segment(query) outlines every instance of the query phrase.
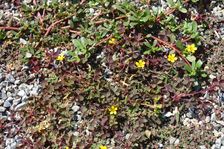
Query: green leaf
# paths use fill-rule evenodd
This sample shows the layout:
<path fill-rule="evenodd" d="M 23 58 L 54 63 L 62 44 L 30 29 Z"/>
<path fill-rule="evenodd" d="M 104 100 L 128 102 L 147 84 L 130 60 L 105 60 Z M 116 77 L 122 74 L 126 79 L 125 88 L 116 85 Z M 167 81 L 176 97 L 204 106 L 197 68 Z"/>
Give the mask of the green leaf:
<path fill-rule="evenodd" d="M 170 8 L 171 7 L 175 5 L 175 4 L 173 0 L 167 0 L 167 2 Z"/>
<path fill-rule="evenodd" d="M 197 24 L 194 20 L 191 24 L 192 24 L 192 31 L 195 32 L 197 31 Z"/>
<path fill-rule="evenodd" d="M 208 77 L 207 76 L 207 74 L 205 73 L 203 73 L 200 75 L 204 78 Z"/>
<path fill-rule="evenodd" d="M 195 70 L 196 68 L 196 62 L 194 60 L 192 63 L 192 70 Z"/>
<path fill-rule="evenodd" d="M 144 45 L 148 47 L 149 48 L 151 48 L 151 44 L 147 43 L 149 42 L 144 42 Z"/>
<path fill-rule="evenodd" d="M 127 13 L 126 10 L 121 7 L 122 6 L 116 5 L 115 8 L 116 9 L 125 14 Z"/>
<path fill-rule="evenodd" d="M 147 22 L 149 20 L 150 16 L 146 16 L 142 18 L 141 17 L 140 21 L 145 22 Z"/>
<path fill-rule="evenodd" d="M 74 46 L 80 50 L 86 49 L 85 48 L 81 41 L 77 39 L 75 39 L 71 42 L 73 42 Z"/>
<path fill-rule="evenodd" d="M 189 62 L 194 62 L 196 60 L 195 56 L 188 55 L 186 58 L 187 58 L 187 60 L 191 61 Z"/>
<path fill-rule="evenodd" d="M 183 13 L 187 13 L 187 9 L 183 7 L 181 7 L 180 6 L 179 11 Z"/>
<path fill-rule="evenodd" d="M 191 66 L 187 65 L 184 66 L 186 67 L 184 67 L 186 71 L 191 72 L 192 70 Z"/>
<path fill-rule="evenodd" d="M 6 38 L 6 33 L 4 31 L 0 31 L 0 40 L 2 40 Z"/>
<path fill-rule="evenodd" d="M 184 48 L 184 47 L 183 43 L 179 40 L 177 40 L 176 45 L 179 49 L 183 50 Z"/>
<path fill-rule="evenodd" d="M 201 60 L 198 60 L 196 64 L 197 69 L 198 68 L 202 68 L 201 67 L 203 63 Z"/>

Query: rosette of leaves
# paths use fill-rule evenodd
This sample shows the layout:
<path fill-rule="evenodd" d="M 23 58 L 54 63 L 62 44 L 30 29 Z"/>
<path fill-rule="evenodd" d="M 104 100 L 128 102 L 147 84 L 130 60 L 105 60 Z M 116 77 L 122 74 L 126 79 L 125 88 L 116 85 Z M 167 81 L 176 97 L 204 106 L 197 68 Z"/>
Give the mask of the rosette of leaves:
<path fill-rule="evenodd" d="M 202 69 L 203 62 L 201 60 L 197 60 L 197 62 L 195 56 L 189 56 L 191 55 L 187 56 L 187 59 L 191 62 L 191 66 L 187 65 L 186 63 L 185 68 L 185 69 L 190 77 L 207 77 L 207 75 Z"/>
<path fill-rule="evenodd" d="M 75 49 L 68 52 L 69 57 L 68 61 L 73 62 L 80 62 L 81 59 L 85 63 L 90 56 L 92 51 L 90 50 L 93 50 L 94 41 L 90 40 L 92 39 L 87 39 L 84 37 L 79 38 L 81 39 L 73 39 L 72 41 L 75 47 Z"/>

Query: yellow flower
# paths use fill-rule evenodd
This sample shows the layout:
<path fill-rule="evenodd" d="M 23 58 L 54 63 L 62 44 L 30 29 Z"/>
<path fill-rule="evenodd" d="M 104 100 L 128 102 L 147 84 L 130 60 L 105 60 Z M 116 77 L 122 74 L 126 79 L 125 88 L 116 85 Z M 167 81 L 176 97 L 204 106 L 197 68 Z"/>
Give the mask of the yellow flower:
<path fill-rule="evenodd" d="M 174 54 L 169 54 L 167 60 L 172 63 L 174 63 L 177 59 L 176 55 Z"/>
<path fill-rule="evenodd" d="M 110 115 L 116 115 L 117 113 L 118 108 L 115 106 L 111 106 L 109 109 Z"/>
<path fill-rule="evenodd" d="M 66 145 L 65 149 L 69 149 L 68 145 L 67 147 Z"/>
<path fill-rule="evenodd" d="M 115 38 L 111 38 L 108 42 L 108 43 L 113 45 L 116 44 L 116 39 Z"/>
<path fill-rule="evenodd" d="M 58 57 L 56 59 L 56 60 L 61 61 L 63 61 L 65 57 L 64 58 L 64 54 L 62 54 L 58 55 Z"/>
<path fill-rule="evenodd" d="M 98 148 L 101 149 L 107 149 L 107 146 L 104 146 L 102 145 Z"/>
<path fill-rule="evenodd" d="M 38 126 L 36 126 L 37 131 L 40 132 L 43 130 L 47 129 L 50 125 L 51 124 L 47 121 L 46 120 L 42 121 Z"/>
<path fill-rule="evenodd" d="M 157 97 L 153 98 L 154 103 L 157 103 L 160 99 L 160 97 Z"/>
<path fill-rule="evenodd" d="M 141 60 L 140 60 L 136 62 L 135 61 L 135 65 L 138 67 L 136 68 L 144 68 L 145 66 L 145 61 Z"/>
<path fill-rule="evenodd" d="M 195 47 L 195 44 L 190 44 L 192 45 L 187 45 L 186 47 L 186 51 L 190 53 L 195 53 L 195 52 L 197 49 L 197 47 Z"/>

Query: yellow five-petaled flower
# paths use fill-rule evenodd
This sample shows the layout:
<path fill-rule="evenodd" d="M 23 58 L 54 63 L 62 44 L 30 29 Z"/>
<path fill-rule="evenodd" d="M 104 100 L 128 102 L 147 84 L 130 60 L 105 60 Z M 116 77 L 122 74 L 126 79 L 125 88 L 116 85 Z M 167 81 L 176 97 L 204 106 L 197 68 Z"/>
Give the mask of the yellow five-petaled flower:
<path fill-rule="evenodd" d="M 172 63 L 174 63 L 177 59 L 176 55 L 174 54 L 169 54 L 167 58 L 168 61 Z"/>
<path fill-rule="evenodd" d="M 136 68 L 144 68 L 145 66 L 145 61 L 141 60 L 140 60 L 136 62 L 135 61 L 135 65 L 138 67 Z"/>
<path fill-rule="evenodd" d="M 115 38 L 111 38 L 108 42 L 108 43 L 113 45 L 116 44 L 116 39 Z"/>
<path fill-rule="evenodd" d="M 56 60 L 61 61 L 63 61 L 65 58 L 64 54 L 59 54 L 56 59 Z"/>
<path fill-rule="evenodd" d="M 102 145 L 98 148 L 101 149 L 107 149 L 107 146 L 104 146 Z"/>
<path fill-rule="evenodd" d="M 193 54 L 193 52 L 194 54 L 197 49 L 197 46 L 196 48 L 195 44 L 190 44 L 192 45 L 187 45 L 186 47 L 186 51 Z"/>
<path fill-rule="evenodd" d="M 117 106 L 114 106 L 114 105 L 109 108 L 110 115 L 116 115 L 117 114 L 117 110 L 118 110 Z"/>

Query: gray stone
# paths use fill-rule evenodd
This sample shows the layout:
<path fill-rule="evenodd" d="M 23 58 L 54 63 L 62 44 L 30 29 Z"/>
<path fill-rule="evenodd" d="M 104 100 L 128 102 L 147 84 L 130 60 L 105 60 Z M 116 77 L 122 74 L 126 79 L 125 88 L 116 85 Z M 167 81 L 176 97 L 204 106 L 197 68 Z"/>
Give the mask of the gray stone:
<path fill-rule="evenodd" d="M 18 98 L 13 100 L 13 104 L 14 106 L 18 105 L 21 101 L 21 98 Z"/>
<path fill-rule="evenodd" d="M 177 139 L 171 136 L 169 139 L 169 141 L 171 145 L 174 144 Z"/>
<path fill-rule="evenodd" d="M 0 74 L 0 82 L 4 80 L 4 78 L 1 72 Z"/>
<path fill-rule="evenodd" d="M 26 43 L 27 45 L 27 41 L 25 39 L 21 38 L 19 40 L 20 43 L 25 45 Z"/>
<path fill-rule="evenodd" d="M 129 133 L 125 135 L 125 139 L 128 140 L 131 136 L 131 134 Z"/>
<path fill-rule="evenodd" d="M 5 107 L 0 107 L 0 112 L 3 112 L 7 109 Z"/>
<path fill-rule="evenodd" d="M 163 144 L 159 143 L 158 144 L 159 148 L 161 149 L 165 146 Z"/>
<path fill-rule="evenodd" d="M 18 143 L 14 142 L 10 145 L 10 149 L 16 149 L 17 144 Z"/>
<path fill-rule="evenodd" d="M 178 140 L 177 138 L 174 143 L 176 145 L 178 145 L 180 142 L 179 138 Z"/>
<path fill-rule="evenodd" d="M 73 112 L 77 112 L 80 108 L 79 106 L 75 105 L 72 107 Z"/>
<path fill-rule="evenodd" d="M 19 88 L 20 92 L 21 90 L 25 91 L 26 95 L 27 94 L 30 92 L 29 85 L 28 85 L 24 83 L 20 84 Z"/>
<path fill-rule="evenodd" d="M 28 95 L 27 97 L 26 95 L 22 97 L 22 102 L 26 102 L 28 99 Z"/>
<path fill-rule="evenodd" d="M 7 146 L 11 145 L 14 141 L 15 142 L 13 138 L 8 138 L 5 140 L 6 146 Z"/>
<path fill-rule="evenodd" d="M 6 100 L 3 105 L 5 108 L 11 107 L 11 103 L 10 102 Z"/>
<path fill-rule="evenodd" d="M 15 119 L 17 120 L 21 120 L 21 116 L 17 113 L 15 115 Z"/>
<path fill-rule="evenodd" d="M 13 105 L 16 105 L 21 102 L 21 98 L 17 98 L 12 101 Z"/>
<path fill-rule="evenodd" d="M 12 96 L 12 93 L 8 91 L 6 94 L 8 98 L 9 97 Z"/>
<path fill-rule="evenodd" d="M 19 104 L 15 107 L 16 112 L 18 110 L 19 110 L 24 107 L 27 103 L 23 102 Z"/>
<path fill-rule="evenodd" d="M 6 81 L 11 82 L 9 83 L 14 83 L 15 82 L 15 78 L 12 76 L 14 75 L 8 74 L 6 76 Z"/>
<path fill-rule="evenodd" d="M 216 115 L 217 114 L 213 113 L 211 115 L 211 120 L 212 122 L 216 121 Z"/>
<path fill-rule="evenodd" d="M 32 0 L 24 0 L 23 3 L 28 4 L 32 2 Z M 26 42 L 28 41 L 24 42 L 22 43 L 24 44 L 28 43 Z M 25 41 L 24 38 L 23 40 Z M 21 37 L 20 39 L 22 39 Z"/>
<path fill-rule="evenodd" d="M 31 58 L 32 56 L 32 54 L 28 52 L 27 52 L 25 56 L 27 58 Z"/>
<path fill-rule="evenodd" d="M 186 112 L 186 117 L 191 118 L 193 118 L 192 114 L 189 112 L 187 114 Z"/>
<path fill-rule="evenodd" d="M 5 100 L 10 102 L 14 100 L 14 98 L 10 97 L 9 97 Z"/>
<path fill-rule="evenodd" d="M 212 149 L 217 149 L 214 143 L 211 148 Z"/>
<path fill-rule="evenodd" d="M 224 145 L 224 135 L 222 135 L 221 138 L 221 143 L 223 147 Z"/>
<path fill-rule="evenodd" d="M 205 145 L 202 145 L 198 147 L 201 149 L 207 149 Z"/>
<path fill-rule="evenodd" d="M 29 90 L 32 90 L 34 87 L 34 85 L 30 84 L 32 85 L 28 85 Z"/>
<path fill-rule="evenodd" d="M 1 91 L 3 92 L 0 92 L 1 95 L 0 98 L 4 100 L 7 99 L 7 96 L 4 90 Z"/>
<path fill-rule="evenodd" d="M 72 134 L 77 137 L 79 136 L 79 132 L 76 131 Z"/>
<path fill-rule="evenodd" d="M 7 117 L 8 116 L 3 116 L 0 112 L 0 119 L 3 119 L 1 120 L 5 119 L 6 121 Z"/>
<path fill-rule="evenodd" d="M 19 83 L 20 85 L 20 80 L 15 80 L 14 84 L 18 85 Z"/>
<path fill-rule="evenodd" d="M 33 96 L 37 96 L 40 90 L 40 86 L 36 85 L 35 84 L 30 92 L 30 95 Z"/>
<path fill-rule="evenodd" d="M 210 121 L 210 117 L 208 116 L 206 116 L 205 121 L 207 123 L 211 122 Z"/>
<path fill-rule="evenodd" d="M 4 101 L 5 100 L 1 100 L 0 98 L 0 106 L 3 105 Z"/>
<path fill-rule="evenodd" d="M 76 115 L 77 117 L 77 121 L 81 121 L 81 115 Z"/>
<path fill-rule="evenodd" d="M 218 138 L 215 142 L 215 146 L 218 148 L 222 147 L 221 146 L 221 138 Z"/>
<path fill-rule="evenodd" d="M 23 90 L 21 90 L 16 94 L 21 97 L 26 96 L 26 92 Z"/>
<path fill-rule="evenodd" d="M 168 117 L 170 117 L 174 115 L 172 112 L 168 112 L 163 116 Z"/>
<path fill-rule="evenodd" d="M 23 71 L 24 70 L 28 70 L 30 68 L 28 66 L 24 65 L 21 70 Z"/>

